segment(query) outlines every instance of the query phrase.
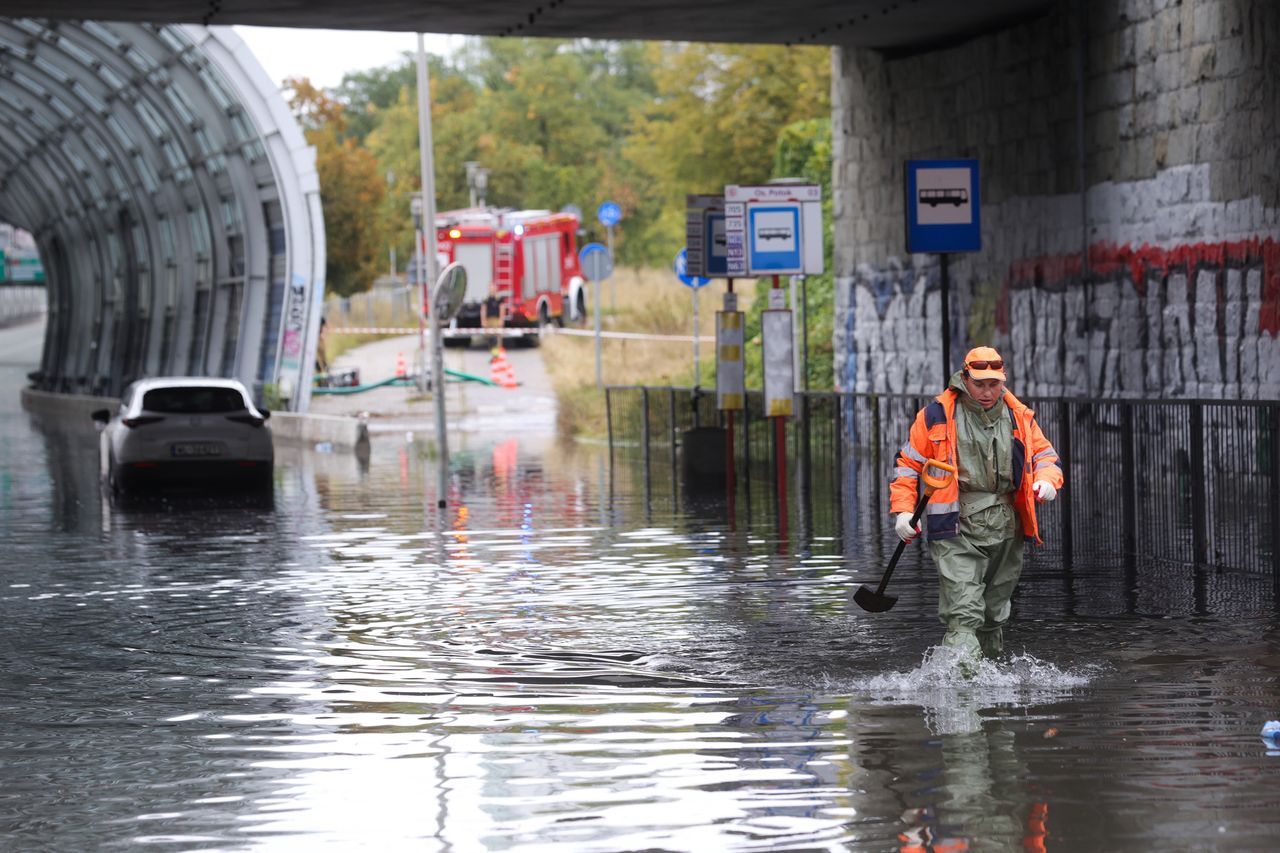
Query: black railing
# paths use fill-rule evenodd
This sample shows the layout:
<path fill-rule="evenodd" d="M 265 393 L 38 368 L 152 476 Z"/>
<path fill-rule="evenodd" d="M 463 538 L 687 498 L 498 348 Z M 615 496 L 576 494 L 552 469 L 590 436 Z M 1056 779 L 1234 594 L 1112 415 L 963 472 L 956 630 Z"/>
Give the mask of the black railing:
<path fill-rule="evenodd" d="M 1272 574 L 1280 583 L 1280 401 L 1233 401 L 1101 400 L 1064 398 L 1026 401 L 1059 453 L 1067 484 L 1059 500 L 1039 507 L 1045 554 L 1070 565 L 1076 557 L 1092 561 L 1156 561 Z M 896 454 L 917 411 L 931 399 L 928 395 L 888 395 L 813 392 L 797 394 L 798 416 L 786 420 L 788 469 L 799 472 L 807 488 L 849 505 L 860 528 L 873 535 L 886 528 L 887 487 Z M 686 388 L 632 386 L 607 388 L 611 453 L 641 456 L 649 467 L 658 453 L 674 479 L 682 433 L 693 426 L 725 426 L 726 418 L 715 409 L 715 394 Z M 734 439 L 739 486 L 768 500 L 776 466 L 773 423 L 762 414 L 762 394 L 749 391 L 745 409 L 735 417 Z"/>

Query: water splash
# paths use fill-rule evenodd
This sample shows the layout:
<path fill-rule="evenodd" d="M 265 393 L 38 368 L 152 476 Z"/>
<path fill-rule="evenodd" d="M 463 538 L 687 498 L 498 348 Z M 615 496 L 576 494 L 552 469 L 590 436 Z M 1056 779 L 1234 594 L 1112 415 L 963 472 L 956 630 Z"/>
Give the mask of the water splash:
<path fill-rule="evenodd" d="M 974 690 L 996 689 L 1000 690 L 1067 691 L 1087 685 L 1100 668 L 1095 666 L 1065 670 L 1025 653 L 999 661 L 983 659 L 971 660 L 963 650 L 945 646 L 935 646 L 925 651 L 920 666 L 907 672 L 894 672 L 870 677 L 855 685 L 866 692 L 876 694 L 909 695 L 926 691 L 953 689 Z"/>
<path fill-rule="evenodd" d="M 1100 666 L 1090 665 L 1064 669 L 1025 653 L 997 661 L 982 659 L 974 660 L 961 650 L 937 645 L 925 651 L 919 666 L 911 671 L 886 673 L 855 681 L 852 692 L 871 705 L 916 705 L 921 707 L 927 728 L 936 735 L 974 733 L 982 728 L 982 711 L 993 708 L 1029 707 L 1060 699 L 1089 684 L 1102 671 Z"/>

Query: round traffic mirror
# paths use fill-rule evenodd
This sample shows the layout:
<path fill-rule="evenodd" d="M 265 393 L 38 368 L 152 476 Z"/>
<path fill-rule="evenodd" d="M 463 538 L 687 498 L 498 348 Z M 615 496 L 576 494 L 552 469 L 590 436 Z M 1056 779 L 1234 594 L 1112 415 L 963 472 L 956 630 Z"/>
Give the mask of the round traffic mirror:
<path fill-rule="evenodd" d="M 455 317 L 461 307 L 465 297 L 466 283 L 466 269 L 459 263 L 455 262 L 448 265 L 441 273 L 437 280 L 432 301 L 432 308 L 439 323 L 446 323 Z"/>

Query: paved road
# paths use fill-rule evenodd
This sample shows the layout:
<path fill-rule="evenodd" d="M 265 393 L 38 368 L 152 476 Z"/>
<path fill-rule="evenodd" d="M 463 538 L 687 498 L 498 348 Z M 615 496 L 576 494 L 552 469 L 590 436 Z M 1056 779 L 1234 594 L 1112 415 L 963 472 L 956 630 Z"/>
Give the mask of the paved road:
<path fill-rule="evenodd" d="M 462 381 L 447 384 L 446 409 L 451 429 L 466 431 L 555 431 L 555 397 L 538 348 L 509 347 L 505 352 L 520 387 L 509 389 Z M 325 414 L 347 414 L 368 413 L 371 432 L 434 428 L 434 403 L 429 395 L 420 394 L 415 388 L 389 386 L 353 395 L 314 395 L 310 411 Z M 413 371 L 418 354 L 418 339 L 415 335 L 382 339 L 346 352 L 334 361 L 334 368 L 358 367 L 362 384 L 374 383 L 395 376 L 398 357 L 402 355 L 408 370 Z M 444 349 L 445 368 L 489 379 L 490 375 L 490 352 L 475 345 L 467 349 Z"/>

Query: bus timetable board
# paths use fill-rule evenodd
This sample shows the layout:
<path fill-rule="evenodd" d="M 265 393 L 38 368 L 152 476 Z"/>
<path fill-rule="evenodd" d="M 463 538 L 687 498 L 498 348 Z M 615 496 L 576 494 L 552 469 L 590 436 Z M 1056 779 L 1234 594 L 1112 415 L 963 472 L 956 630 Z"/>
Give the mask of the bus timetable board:
<path fill-rule="evenodd" d="M 686 241 L 688 274 L 709 278 L 720 278 L 727 277 L 728 266 L 727 262 L 724 202 L 723 195 L 686 195 Z"/>
<path fill-rule="evenodd" d="M 756 186 L 728 185 L 725 189 L 725 209 L 726 271 L 728 276 L 816 274 L 823 272 L 823 218 L 821 206 L 821 189 L 818 185 L 781 183 Z"/>

